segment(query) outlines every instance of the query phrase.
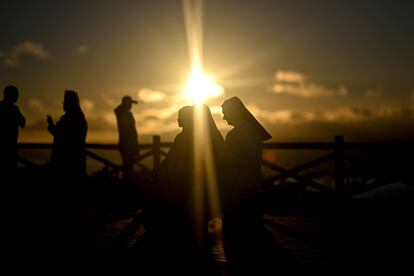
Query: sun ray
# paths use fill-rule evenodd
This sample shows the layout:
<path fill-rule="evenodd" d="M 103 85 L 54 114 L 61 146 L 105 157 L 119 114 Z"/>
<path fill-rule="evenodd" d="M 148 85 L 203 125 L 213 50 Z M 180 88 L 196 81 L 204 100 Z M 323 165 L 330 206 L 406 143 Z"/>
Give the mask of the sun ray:
<path fill-rule="evenodd" d="M 194 205 L 195 227 L 198 246 L 202 247 L 205 243 L 203 236 L 207 229 L 206 216 L 208 212 L 218 217 L 220 213 L 217 183 L 217 174 L 214 162 L 214 155 L 212 143 L 210 136 L 210 127 L 206 115 L 205 108 L 202 104 L 207 98 L 221 96 L 224 92 L 223 88 L 215 82 L 213 78 L 206 75 L 203 70 L 203 35 L 202 12 L 202 0 L 183 0 L 183 8 L 189 55 L 191 67 L 191 73 L 183 90 L 183 94 L 186 99 L 195 103 L 194 109 L 194 177 L 193 196 L 195 200 Z M 207 206 L 211 210 L 206 210 Z"/>
<path fill-rule="evenodd" d="M 195 103 L 199 103 L 204 102 L 207 98 L 221 96 L 224 91 L 223 87 L 217 84 L 213 78 L 205 74 L 203 68 L 203 19 L 202 14 L 203 4 L 203 0 L 183 0 L 183 9 L 185 22 L 185 26 L 187 38 L 187 44 L 191 67 L 191 73 L 184 88 L 183 94 L 186 98 Z"/>

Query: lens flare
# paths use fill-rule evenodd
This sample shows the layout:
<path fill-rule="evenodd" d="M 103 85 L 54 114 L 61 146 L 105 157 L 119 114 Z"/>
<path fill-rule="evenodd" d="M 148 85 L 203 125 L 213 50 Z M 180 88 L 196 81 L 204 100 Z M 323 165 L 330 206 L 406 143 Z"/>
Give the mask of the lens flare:
<path fill-rule="evenodd" d="M 203 73 L 201 69 L 195 69 L 190 76 L 184 89 L 184 93 L 186 98 L 196 103 L 203 103 L 206 99 L 216 97 L 222 95 L 224 91 L 222 87 L 218 84 L 210 77 Z"/>

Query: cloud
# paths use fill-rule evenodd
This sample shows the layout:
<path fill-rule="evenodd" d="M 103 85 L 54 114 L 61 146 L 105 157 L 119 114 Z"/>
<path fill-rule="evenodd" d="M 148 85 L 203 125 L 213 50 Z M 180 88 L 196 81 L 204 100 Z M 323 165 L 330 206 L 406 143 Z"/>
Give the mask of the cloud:
<path fill-rule="evenodd" d="M 109 108 L 114 108 L 118 105 L 120 104 L 121 100 L 118 101 L 118 102 L 112 97 L 107 94 L 102 94 L 102 100 L 106 106 L 111 107 Z"/>
<path fill-rule="evenodd" d="M 95 106 L 95 103 L 91 100 L 87 98 L 85 98 L 80 101 L 81 106 L 82 110 L 88 115 L 92 115 L 93 112 L 92 112 Z"/>
<path fill-rule="evenodd" d="M 28 102 L 28 104 L 32 109 L 41 114 L 47 114 L 47 112 L 44 103 L 40 100 L 36 98 L 30 98 Z"/>
<path fill-rule="evenodd" d="M 136 123 L 136 127 L 139 135 L 156 135 L 154 134 L 170 135 L 169 140 L 173 138 L 173 133 L 178 132 L 180 129 L 177 124 L 178 110 L 185 104 L 181 96 L 174 93 L 165 93 L 154 89 L 144 88 L 138 91 L 137 96 L 142 102 L 151 103 L 151 105 L 136 105 L 132 110 Z M 121 97 L 117 98 L 113 95 L 108 93 L 109 94 L 102 94 L 101 102 L 102 106 L 97 106 L 88 115 L 85 109 L 84 111 L 88 118 L 88 124 L 95 129 L 92 124 L 99 124 L 106 127 L 108 129 L 113 129 L 116 135 L 117 122 L 113 110 L 121 101 Z M 122 89 L 127 94 L 133 95 L 133 90 L 137 91 L 136 87 L 132 87 L 127 89 Z M 101 108 L 107 112 L 101 111 Z"/>
<path fill-rule="evenodd" d="M 175 105 L 171 105 L 163 108 L 148 108 L 142 111 L 137 114 L 137 117 L 140 121 L 140 118 L 148 118 L 152 117 L 153 118 L 157 118 L 161 120 L 166 120 L 174 116 L 177 116 L 178 112 L 178 111 L 182 106 Z"/>
<path fill-rule="evenodd" d="M 361 121 L 377 117 L 375 113 L 373 113 L 370 109 L 350 107 L 341 108 L 329 110 L 324 110 L 318 113 L 321 116 L 314 118 L 318 121 L 337 122 L 350 122 Z"/>
<path fill-rule="evenodd" d="M 414 108 L 406 108 L 394 106 L 384 106 L 374 109 L 354 107 L 345 107 L 333 109 L 328 109 L 308 111 L 284 110 L 266 110 L 254 105 L 248 105 L 248 109 L 258 118 L 271 123 L 288 123 L 317 122 L 362 122 L 387 119 L 414 119 Z"/>
<path fill-rule="evenodd" d="M 138 125 L 137 126 L 137 130 L 140 136 L 141 135 L 151 135 L 177 131 L 179 130 L 179 128 L 176 121 L 172 121 L 152 120 L 147 120 L 142 123 Z"/>
<path fill-rule="evenodd" d="M 253 115 L 259 119 L 259 120 L 262 119 L 271 123 L 285 123 L 292 122 L 296 120 L 300 117 L 303 118 L 305 117 L 305 113 L 301 112 L 296 112 L 292 110 L 276 110 L 278 111 L 270 110 L 265 110 L 258 107 L 254 105 L 248 105 L 247 107 Z"/>
<path fill-rule="evenodd" d="M 337 88 L 327 88 L 324 86 L 313 83 L 305 84 L 307 83 L 292 84 L 288 84 L 278 83 L 273 86 L 273 92 L 277 94 L 288 94 L 301 97 L 308 98 L 323 97 L 346 96 L 349 94 L 348 89 L 344 86 L 340 86 Z"/>
<path fill-rule="evenodd" d="M 49 52 L 44 48 L 42 44 L 33 42 L 31 41 L 24 41 L 13 48 L 10 53 L 6 54 L 3 54 L 3 58 L 6 65 L 11 66 L 17 66 L 20 64 L 20 60 L 22 56 L 27 55 L 35 57 L 41 59 L 45 59 L 49 57 Z"/>
<path fill-rule="evenodd" d="M 117 124 L 116 118 L 113 112 L 107 112 L 102 114 L 102 118 L 104 122 L 111 126 L 116 126 Z"/>
<path fill-rule="evenodd" d="M 279 70 L 275 73 L 275 77 L 276 81 L 281 82 L 296 82 L 294 83 L 300 82 L 304 82 L 306 78 L 305 75 L 302 74 L 294 71 L 285 71 Z"/>
<path fill-rule="evenodd" d="M 275 73 L 275 77 L 276 83 L 272 87 L 272 91 L 277 94 L 287 94 L 306 98 L 327 97 L 346 96 L 349 94 L 348 89 L 344 85 L 340 85 L 336 88 L 330 88 L 323 86 L 323 85 L 308 81 L 308 78 L 304 75 L 298 72 L 292 71 L 278 71 Z"/>
<path fill-rule="evenodd" d="M 374 98 L 381 96 L 385 93 L 384 92 L 382 89 L 378 88 L 374 89 L 369 89 L 365 91 L 365 96 L 369 97 Z"/>
<path fill-rule="evenodd" d="M 162 92 L 146 88 L 143 88 L 139 90 L 138 94 L 138 98 L 144 102 L 149 103 L 153 103 L 162 101 L 166 99 L 166 94 Z"/>
<path fill-rule="evenodd" d="M 78 55 L 82 55 L 85 54 L 90 51 L 89 46 L 84 44 L 80 45 L 80 46 L 75 49 L 77 50 L 75 50 Z"/>

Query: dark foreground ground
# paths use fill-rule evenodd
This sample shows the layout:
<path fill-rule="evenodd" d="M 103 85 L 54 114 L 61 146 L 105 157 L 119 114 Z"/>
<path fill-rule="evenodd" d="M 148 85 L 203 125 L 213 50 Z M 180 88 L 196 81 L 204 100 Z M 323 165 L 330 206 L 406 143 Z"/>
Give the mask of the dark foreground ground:
<path fill-rule="evenodd" d="M 103 180 L 98 178 L 90 180 L 88 188 L 76 186 L 62 188 L 58 184 L 20 183 L 3 188 L 2 201 L 5 214 L 2 225 L 3 235 L 3 250 L 17 259 L 25 257 L 35 258 L 44 254 L 43 264 L 48 265 L 47 258 L 70 254 L 73 259 L 85 257 L 88 263 L 97 258 L 99 268 L 112 263 L 117 259 L 139 271 L 145 269 L 173 269 L 173 265 L 162 259 L 157 259 L 157 251 L 151 259 L 146 258 L 148 248 L 144 246 L 147 233 L 143 219 L 145 214 L 145 195 L 141 189 L 107 179 Z M 313 193 L 300 195 L 267 193 L 263 194 L 263 204 L 265 223 L 273 238 L 279 258 L 274 259 L 274 267 L 282 269 L 320 270 L 365 269 L 381 270 L 382 268 L 411 269 L 414 234 L 413 217 L 414 203 L 412 189 L 395 189 L 391 188 L 374 192 L 353 198 L 340 198 Z M 209 224 L 209 242 L 210 248 L 207 262 L 199 275 L 229 275 L 220 234 L 220 220 L 214 220 Z M 186 263 L 180 256 L 182 252 L 178 242 L 176 248 L 168 249 L 173 260 Z"/>

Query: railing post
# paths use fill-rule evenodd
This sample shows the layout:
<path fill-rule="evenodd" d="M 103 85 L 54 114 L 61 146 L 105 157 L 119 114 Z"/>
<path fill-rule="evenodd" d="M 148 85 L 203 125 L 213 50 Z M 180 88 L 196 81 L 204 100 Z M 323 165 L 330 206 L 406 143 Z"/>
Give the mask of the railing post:
<path fill-rule="evenodd" d="M 338 195 L 342 195 L 344 191 L 344 137 L 342 136 L 335 136 L 335 169 L 334 167 L 335 175 L 335 189 Z"/>
<path fill-rule="evenodd" d="M 153 154 L 153 171 L 155 171 L 157 167 L 158 167 L 160 163 L 161 151 L 161 137 L 157 135 L 154 135 L 153 138 L 153 150 L 152 148 Z"/>

